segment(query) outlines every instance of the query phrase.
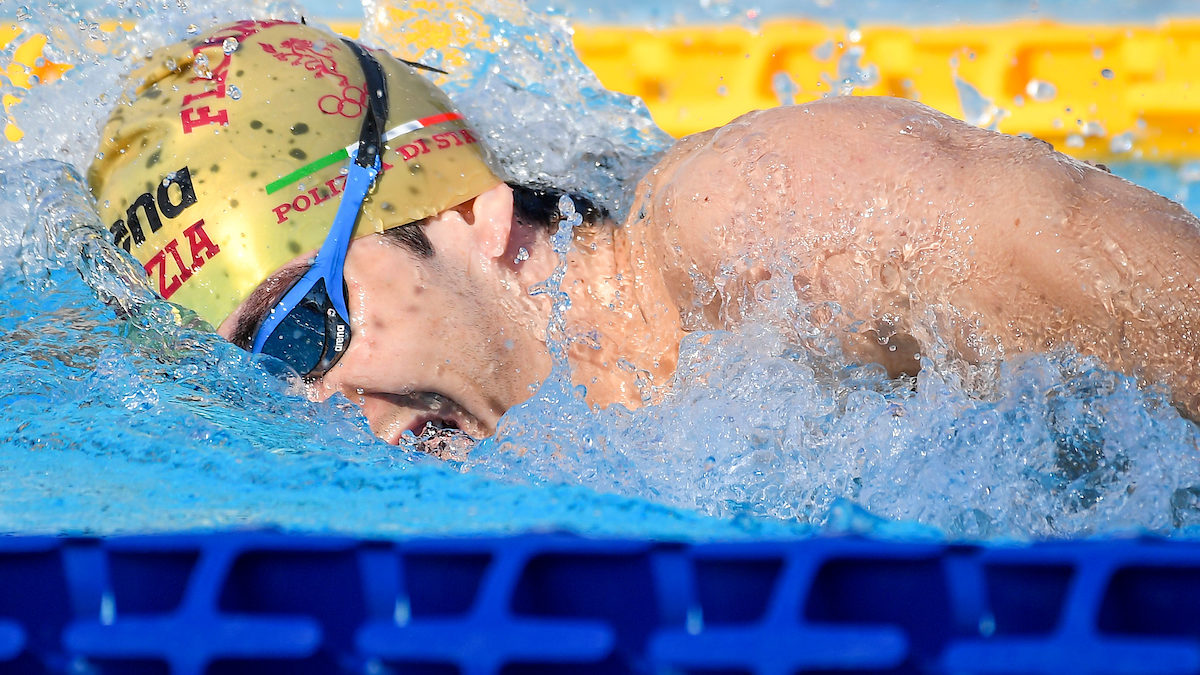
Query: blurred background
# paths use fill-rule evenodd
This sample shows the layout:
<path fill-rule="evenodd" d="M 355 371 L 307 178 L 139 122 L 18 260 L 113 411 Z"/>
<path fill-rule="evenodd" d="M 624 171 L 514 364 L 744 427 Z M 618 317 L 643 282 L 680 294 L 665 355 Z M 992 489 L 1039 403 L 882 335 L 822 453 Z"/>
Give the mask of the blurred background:
<path fill-rule="evenodd" d="M 1118 173 L 1155 189 L 1197 211 L 1200 199 L 1190 187 L 1200 179 L 1200 143 L 1193 127 L 1200 118 L 1200 90 L 1191 81 L 1200 70 L 1200 3 L 1195 0 L 1003 0 L 981 1 L 849 0 L 670 0 L 650 3 L 643 0 L 531 0 L 525 5 L 571 25 L 575 50 L 606 88 L 642 98 L 658 126 L 676 137 L 718 126 L 747 111 L 839 94 L 898 96 L 913 99 L 982 127 L 1038 137 L 1073 156 L 1110 165 Z M 299 0 L 312 17 L 353 37 L 367 11 L 397 11 L 353 0 Z M 7 70 L 13 84 L 54 78 L 54 64 L 40 61 L 41 44 L 35 36 L 21 44 Z M 0 48 L 16 39 L 15 25 L 0 25 Z M 123 6 L 98 0 L 72 2 L 78 9 Z M 0 18 L 29 7 L 0 1 Z M 471 3 L 449 0 L 471 12 Z M 9 124 L 10 141 L 19 132 Z"/>

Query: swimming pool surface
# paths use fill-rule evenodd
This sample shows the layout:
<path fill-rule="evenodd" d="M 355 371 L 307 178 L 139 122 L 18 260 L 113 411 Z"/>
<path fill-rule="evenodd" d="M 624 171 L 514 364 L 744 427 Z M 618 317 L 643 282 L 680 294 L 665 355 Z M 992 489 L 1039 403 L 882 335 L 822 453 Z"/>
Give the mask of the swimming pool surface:
<path fill-rule="evenodd" d="M 0 145 L 0 535 L 0 671 L 24 673 L 360 673 L 1097 673 L 1200 673 L 1200 542 L 1200 476 L 1196 426 L 1178 416 L 1163 393 L 1066 351 L 966 367 L 935 348 L 914 387 L 842 360 L 837 344 L 803 308 L 791 307 L 789 338 L 763 322 L 742 332 L 695 335 L 682 347 L 679 373 L 661 402 L 638 411 L 589 409 L 561 371 L 503 420 L 498 435 L 475 444 L 458 435 L 444 441 L 470 453 L 463 462 L 440 462 L 420 453 L 417 438 L 393 448 L 376 440 L 348 400 L 311 404 L 265 360 L 251 358 L 148 290 L 140 267 L 107 241 L 80 176 L 95 149 L 96 128 L 120 96 L 119 72 L 136 56 L 215 21 L 269 14 L 293 18 L 340 5 L 211 0 L 193 5 L 134 0 L 80 15 L 74 8 L 0 6 L 27 31 L 51 36 L 46 58 L 74 65 L 61 81 L 26 92 L 4 83 L 24 139 Z M 410 41 L 424 20 L 447 20 L 436 7 L 398 24 L 383 19 L 391 5 L 367 1 L 364 27 L 368 40 L 429 62 L 457 64 L 445 86 L 508 160 L 507 171 L 586 191 L 618 211 L 628 206 L 628 185 L 669 142 L 637 102 L 605 91 L 573 56 L 564 23 L 501 0 L 481 3 L 463 21 L 468 39 L 454 47 L 412 55 Z M 814 2 L 802 6 L 836 22 L 889 10 L 892 20 L 926 22 L 1022 11 L 1029 3 Z M 1039 3 L 1037 16 L 1064 12 L 1093 20 L 1141 21 L 1195 10 L 1189 3 Z M 1197 209 L 1195 166 L 1130 162 L 1116 172 Z M 619 2 L 565 9 L 593 19 L 663 20 L 660 4 Z M 692 21 L 724 21 L 746 6 L 708 1 L 670 10 Z M 136 30 L 105 35 L 94 22 L 115 15 L 141 19 Z"/>

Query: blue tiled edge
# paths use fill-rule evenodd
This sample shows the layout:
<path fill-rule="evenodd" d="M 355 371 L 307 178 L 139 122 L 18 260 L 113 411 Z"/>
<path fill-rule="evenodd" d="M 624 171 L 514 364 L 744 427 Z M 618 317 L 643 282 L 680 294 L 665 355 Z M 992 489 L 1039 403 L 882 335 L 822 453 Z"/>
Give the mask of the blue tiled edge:
<path fill-rule="evenodd" d="M 224 533 L 101 538 L 0 538 L 0 672 L 173 673 L 734 673 L 773 674 L 838 671 L 864 673 L 1200 673 L 1200 543 L 1156 540 L 1073 542 L 998 547 L 881 542 L 839 537 L 790 542 L 684 544 L 646 541 L 600 541 L 553 534 L 505 538 L 384 541 L 261 533 Z"/>

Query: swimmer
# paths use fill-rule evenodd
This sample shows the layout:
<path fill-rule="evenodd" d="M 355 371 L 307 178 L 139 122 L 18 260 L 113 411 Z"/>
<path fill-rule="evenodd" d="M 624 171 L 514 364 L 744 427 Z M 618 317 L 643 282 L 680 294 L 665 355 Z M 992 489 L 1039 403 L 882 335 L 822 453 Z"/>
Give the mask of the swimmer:
<path fill-rule="evenodd" d="M 545 338 L 551 300 L 529 290 L 550 276 L 559 261 L 550 243 L 559 191 L 503 182 L 479 135 L 414 65 L 298 23 L 243 21 L 158 51 L 135 76 L 140 86 L 107 122 L 88 179 L 112 238 L 140 261 L 158 292 L 217 326 L 220 335 L 249 350 L 277 357 L 306 379 L 312 398 L 342 394 L 360 406 L 376 435 L 391 443 L 431 426 L 459 428 L 476 438 L 491 435 L 505 411 L 527 399 L 552 366 Z M 567 331 L 596 338 L 570 345 L 571 374 L 594 406 L 642 404 L 638 378 L 669 383 L 683 336 L 695 330 L 736 329 L 756 308 L 755 284 L 785 277 L 801 302 L 841 306 L 827 321 L 851 357 L 884 365 L 892 375 L 914 374 L 938 336 L 968 362 L 1071 344 L 1111 367 L 1170 387 L 1177 405 L 1194 420 L 1200 412 L 1199 352 L 1200 222 L 1176 204 L 1033 140 L 984 131 L 904 99 L 845 97 L 751 113 L 723 127 L 680 140 L 642 180 L 628 222 L 612 223 L 595 207 L 575 231 L 562 288 L 571 297 Z"/>

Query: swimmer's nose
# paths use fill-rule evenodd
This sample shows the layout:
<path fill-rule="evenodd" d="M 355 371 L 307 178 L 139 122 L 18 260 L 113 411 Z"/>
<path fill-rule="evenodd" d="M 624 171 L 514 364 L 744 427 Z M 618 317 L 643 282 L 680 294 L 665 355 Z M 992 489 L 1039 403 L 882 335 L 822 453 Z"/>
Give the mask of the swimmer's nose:
<path fill-rule="evenodd" d="M 324 402 L 335 394 L 340 393 L 352 402 L 361 406 L 360 400 L 364 395 L 365 389 L 355 376 L 350 363 L 340 363 L 322 377 L 309 385 L 307 394 L 309 399 L 318 402 Z"/>
<path fill-rule="evenodd" d="M 324 402 L 339 392 L 349 401 L 360 408 L 375 433 L 379 435 L 379 426 L 385 418 L 394 414 L 390 411 L 389 397 L 375 393 L 377 383 L 373 382 L 370 377 L 360 370 L 352 352 L 348 352 L 337 365 L 318 380 L 309 385 L 307 394 L 309 399 L 318 402 Z"/>

